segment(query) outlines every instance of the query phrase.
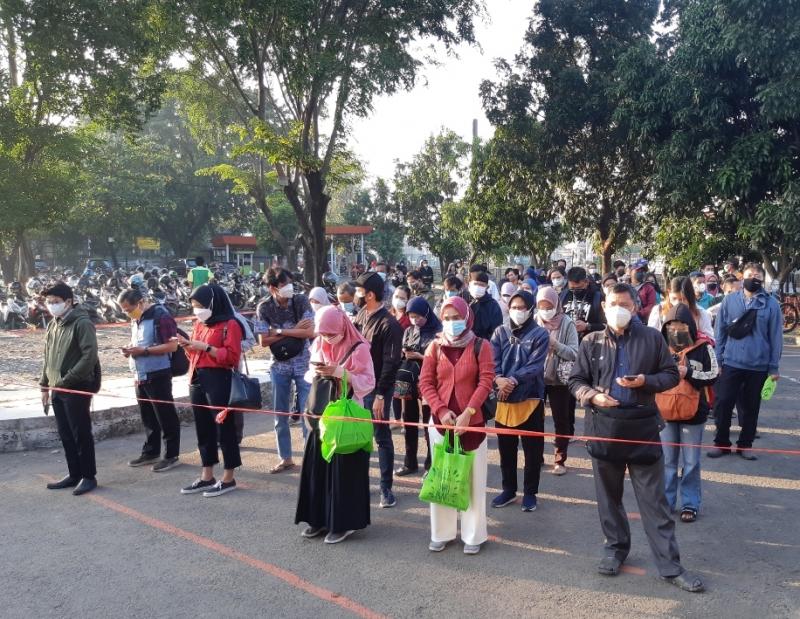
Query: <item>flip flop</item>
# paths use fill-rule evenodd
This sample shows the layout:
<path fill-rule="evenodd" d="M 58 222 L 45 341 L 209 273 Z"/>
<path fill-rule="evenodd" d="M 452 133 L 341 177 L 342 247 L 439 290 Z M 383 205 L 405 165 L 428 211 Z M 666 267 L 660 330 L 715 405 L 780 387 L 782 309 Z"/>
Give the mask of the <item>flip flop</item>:
<path fill-rule="evenodd" d="M 276 474 L 291 469 L 295 467 L 295 463 L 291 462 L 292 463 L 281 462 L 270 470 L 270 474 Z"/>
<path fill-rule="evenodd" d="M 696 593 L 702 592 L 706 589 L 701 578 L 687 571 L 685 571 L 674 577 L 662 577 L 662 579 L 687 592 Z"/>

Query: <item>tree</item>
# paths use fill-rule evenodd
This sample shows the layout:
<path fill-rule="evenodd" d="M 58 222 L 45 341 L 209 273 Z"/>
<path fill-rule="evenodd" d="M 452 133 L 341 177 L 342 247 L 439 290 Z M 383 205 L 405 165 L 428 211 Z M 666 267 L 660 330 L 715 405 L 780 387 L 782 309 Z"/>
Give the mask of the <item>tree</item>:
<path fill-rule="evenodd" d="M 480 4 L 474 0 L 410 0 L 388 3 L 378 0 L 280 0 L 217 2 L 213 0 L 182 0 L 178 2 L 162 2 L 162 24 L 173 24 L 181 49 L 187 50 L 193 73 L 244 111 L 240 126 L 249 148 L 240 150 L 259 159 L 254 185 L 259 189 L 258 204 L 270 224 L 272 216 L 265 199 L 274 184 L 270 172 L 275 170 L 277 182 L 297 215 L 305 257 L 307 280 L 321 283 L 325 260 L 325 226 L 331 188 L 339 174 L 347 175 L 351 159 L 343 147 L 351 118 L 369 114 L 374 96 L 412 87 L 422 63 L 411 51 L 419 38 L 441 42 L 449 50 L 462 41 L 474 42 L 473 18 L 480 13 Z"/>
<path fill-rule="evenodd" d="M 731 241 L 745 243 L 759 253 L 770 276 L 782 282 L 797 265 L 800 252 L 800 158 L 800 112 L 797 68 L 800 64 L 800 42 L 795 35 L 800 29 L 800 7 L 794 2 L 759 0 L 701 0 L 670 3 L 664 18 L 674 26 L 668 36 L 661 37 L 658 45 L 643 45 L 629 52 L 628 65 L 619 89 L 629 92 L 623 112 L 632 128 L 632 139 L 654 152 L 657 196 L 653 217 L 702 218 L 728 228 Z"/>
<path fill-rule="evenodd" d="M 453 227 L 453 217 L 443 217 L 447 212 L 453 209 L 467 172 L 467 158 L 471 147 L 452 130 L 442 129 L 440 133 L 427 139 L 422 149 L 409 163 L 397 163 L 394 182 L 395 188 L 393 199 L 399 206 L 406 235 L 410 244 L 420 247 L 427 247 L 439 260 L 442 270 L 453 260 L 466 254 L 468 250 L 464 243 L 464 221 L 458 222 L 458 226 Z"/>
<path fill-rule="evenodd" d="M 515 59 L 514 68 L 503 60 L 497 64 L 503 80 L 498 83 L 484 82 L 480 88 L 488 118 L 494 125 L 524 131 L 530 122 L 541 123 L 540 137 L 533 145 L 537 161 L 554 198 L 551 209 L 569 224 L 573 235 L 595 234 L 605 270 L 610 270 L 612 257 L 616 249 L 622 247 L 638 225 L 639 216 L 649 201 L 652 160 L 628 141 L 628 129 L 618 118 L 620 95 L 616 90 L 622 57 L 629 48 L 649 40 L 659 6 L 659 0 L 539 0 L 525 38 L 525 46 Z"/>

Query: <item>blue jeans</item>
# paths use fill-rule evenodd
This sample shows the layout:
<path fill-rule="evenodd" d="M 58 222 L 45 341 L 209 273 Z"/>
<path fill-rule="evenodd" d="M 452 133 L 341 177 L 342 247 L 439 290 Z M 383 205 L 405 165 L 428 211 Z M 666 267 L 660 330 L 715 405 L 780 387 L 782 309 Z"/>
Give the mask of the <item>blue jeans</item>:
<path fill-rule="evenodd" d="M 672 422 L 667 422 L 665 428 L 660 432 L 661 440 L 665 443 L 683 443 L 681 446 L 662 445 L 664 458 L 666 499 L 671 509 L 678 508 L 677 501 L 678 487 L 680 484 L 681 508 L 691 508 L 699 511 L 701 506 L 701 482 L 700 459 L 701 451 L 699 447 L 688 447 L 684 445 L 699 445 L 702 441 L 704 424 L 691 425 Z M 682 475 L 678 478 L 678 468 L 681 455 L 683 460 Z"/>
<path fill-rule="evenodd" d="M 305 381 L 303 372 L 295 371 L 292 375 L 277 373 L 273 368 L 271 372 L 273 407 L 274 411 L 286 413 L 290 412 L 291 385 L 294 380 L 298 411 L 304 413 L 306 401 L 311 385 Z M 288 424 L 289 420 L 289 415 L 275 415 L 275 429 L 279 455 L 282 460 L 291 459 L 292 453 L 291 432 Z M 303 437 L 307 437 L 307 426 L 303 422 Z"/>
<path fill-rule="evenodd" d="M 373 425 L 374 431 L 374 439 L 378 446 L 378 450 L 380 474 L 380 485 L 381 491 L 391 490 L 393 482 L 394 445 L 389 424 L 383 423 Z M 384 405 L 383 418 L 388 421 L 391 417 L 392 405 L 392 392 L 385 394 Z M 374 403 L 375 397 L 377 392 L 373 391 L 364 398 L 364 408 L 371 411 Z"/>

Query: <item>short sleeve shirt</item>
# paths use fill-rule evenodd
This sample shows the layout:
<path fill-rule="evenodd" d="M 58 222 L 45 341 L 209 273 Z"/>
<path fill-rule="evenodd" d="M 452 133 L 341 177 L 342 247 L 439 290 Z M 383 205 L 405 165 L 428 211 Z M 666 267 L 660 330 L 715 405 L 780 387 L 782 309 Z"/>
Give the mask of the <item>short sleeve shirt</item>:
<path fill-rule="evenodd" d="M 258 318 L 273 328 L 289 329 L 294 328 L 299 321 L 306 319 L 313 319 L 314 313 L 306 296 L 302 295 L 295 295 L 289 302 L 285 308 L 280 306 L 274 299 L 268 299 L 260 304 L 258 310 Z M 308 369 L 310 360 L 310 340 L 305 340 L 303 350 L 299 355 L 286 361 L 273 361 L 272 370 L 281 375 L 304 375 Z M 296 316 L 300 320 L 295 320 Z"/>

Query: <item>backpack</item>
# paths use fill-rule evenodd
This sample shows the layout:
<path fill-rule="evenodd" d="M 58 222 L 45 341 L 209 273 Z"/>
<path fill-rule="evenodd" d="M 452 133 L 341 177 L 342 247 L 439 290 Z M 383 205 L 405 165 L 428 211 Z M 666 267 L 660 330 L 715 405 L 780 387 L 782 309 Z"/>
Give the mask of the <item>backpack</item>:
<path fill-rule="evenodd" d="M 667 421 L 676 422 L 687 421 L 693 418 L 697 413 L 700 400 L 700 391 L 694 388 L 686 378 L 681 378 L 678 385 L 669 390 L 655 394 L 656 404 L 663 419 Z M 679 367 L 687 365 L 686 355 L 691 351 L 706 343 L 700 342 L 680 352 Z"/>
<path fill-rule="evenodd" d="M 187 375 L 189 368 L 189 359 L 184 349 L 179 346 L 174 352 L 169 354 L 171 375 L 173 377 L 177 377 Z M 160 322 L 158 319 L 157 311 L 154 320 L 154 332 L 157 340 L 161 342 L 160 329 Z M 189 335 L 183 330 L 176 327 L 178 335 L 186 339 L 190 339 Z M 169 313 L 167 309 L 162 306 L 158 306 L 165 312 Z"/>

